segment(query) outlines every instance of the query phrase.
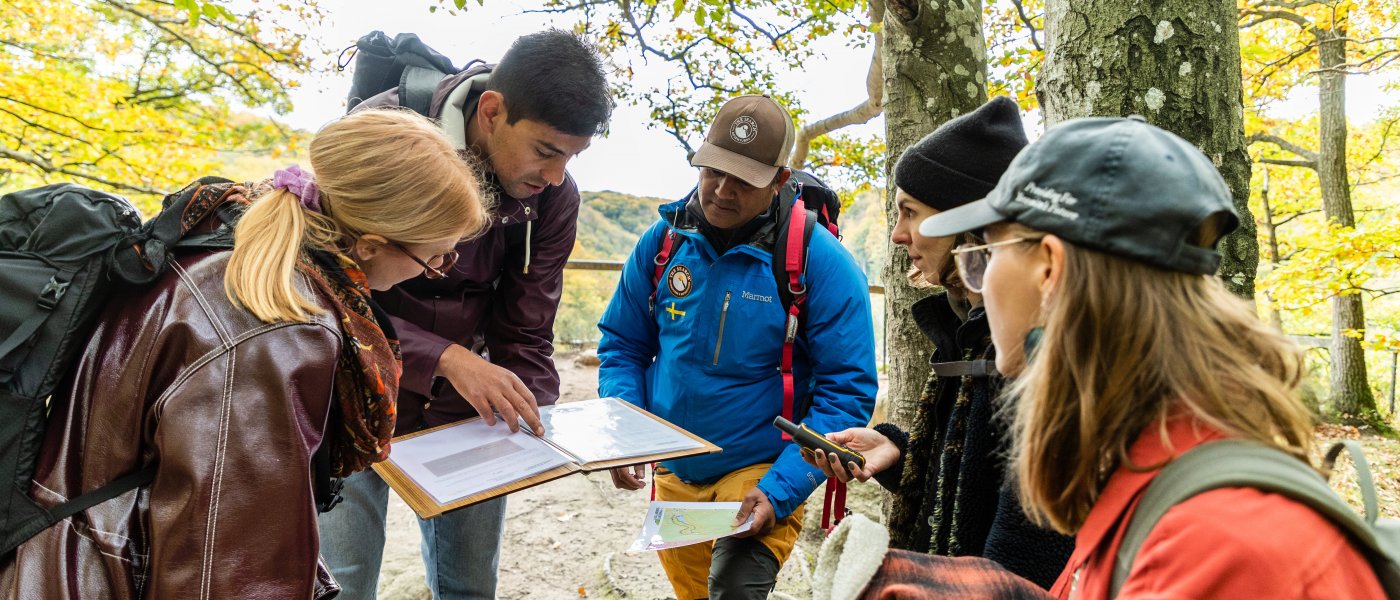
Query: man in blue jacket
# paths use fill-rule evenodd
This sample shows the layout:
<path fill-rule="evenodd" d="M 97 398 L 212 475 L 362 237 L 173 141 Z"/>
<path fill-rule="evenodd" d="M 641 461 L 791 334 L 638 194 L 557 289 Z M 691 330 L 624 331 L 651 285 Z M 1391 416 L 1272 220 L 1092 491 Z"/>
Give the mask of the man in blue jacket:
<path fill-rule="evenodd" d="M 691 162 L 701 172 L 695 194 L 660 208 L 661 220 L 644 234 L 627 262 L 617 289 L 600 323 L 600 395 L 634 403 L 724 448 L 722 453 L 663 462 L 654 477 L 658 501 L 742 502 L 735 523 L 753 517 L 752 530 L 736 537 L 659 552 L 659 556 L 679 599 L 766 598 L 801 529 L 802 504 L 824 479 L 820 471 L 802 461 L 798 448 L 770 423 L 784 411 L 784 383 L 780 369 L 787 319 L 771 263 L 781 215 L 778 193 L 791 174 L 784 165 L 795 134 L 787 110 L 766 96 L 740 96 L 724 104 Z M 795 419 L 823 433 L 869 422 L 877 389 L 873 329 L 866 280 L 850 255 L 829 232 L 818 226 L 811 234 L 804 277 L 806 292 L 794 353 Z M 640 467 L 616 469 L 611 473 L 616 487 L 635 490 L 645 487 L 644 472 Z M 653 286 L 660 251 L 670 231 L 674 233 L 658 285 Z"/>

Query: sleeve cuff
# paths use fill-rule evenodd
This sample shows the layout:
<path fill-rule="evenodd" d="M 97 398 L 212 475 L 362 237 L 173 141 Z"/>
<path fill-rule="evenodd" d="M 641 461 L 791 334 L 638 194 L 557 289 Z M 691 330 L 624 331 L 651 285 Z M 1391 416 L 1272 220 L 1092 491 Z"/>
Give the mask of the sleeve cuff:
<path fill-rule="evenodd" d="M 453 342 L 440 338 L 425 341 L 417 345 L 416 352 L 404 352 L 403 359 L 403 373 L 400 383 L 402 388 L 427 398 L 432 398 L 438 363 L 443 353 Z"/>
<path fill-rule="evenodd" d="M 898 448 L 900 457 L 891 468 L 875 474 L 873 478 L 876 482 L 887 490 L 894 491 L 898 489 L 904 468 L 904 460 L 907 454 L 909 434 L 894 424 L 889 422 L 876 425 L 873 429 L 887 438 Z"/>

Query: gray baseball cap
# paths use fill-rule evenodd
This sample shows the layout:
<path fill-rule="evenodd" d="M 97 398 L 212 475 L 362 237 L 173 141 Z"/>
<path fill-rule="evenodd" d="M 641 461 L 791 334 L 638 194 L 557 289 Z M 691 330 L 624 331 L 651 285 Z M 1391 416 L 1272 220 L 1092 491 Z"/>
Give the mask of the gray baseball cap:
<path fill-rule="evenodd" d="M 1239 225 L 1230 190 L 1209 158 L 1189 142 L 1136 116 L 1129 118 L 1084 118 L 1067 121 L 1054 127 L 1019 153 L 986 198 L 924 219 L 918 229 L 923 236 L 941 237 L 979 229 L 1007 220 L 1056 235 L 1074 244 L 1176 271 L 1203 274 L 1215 274 L 1221 259 L 1215 248 L 1220 238 L 1200 240 L 1203 225 L 1212 219 L 1221 238 Z"/>

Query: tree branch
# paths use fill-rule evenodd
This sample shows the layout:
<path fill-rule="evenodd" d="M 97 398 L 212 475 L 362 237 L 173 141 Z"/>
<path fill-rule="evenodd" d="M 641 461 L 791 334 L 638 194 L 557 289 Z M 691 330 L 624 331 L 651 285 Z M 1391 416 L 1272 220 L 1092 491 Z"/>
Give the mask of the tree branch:
<path fill-rule="evenodd" d="M 1314 163 L 1318 160 L 1318 154 L 1315 152 L 1288 141 L 1278 136 L 1264 133 L 1254 133 L 1247 136 L 1247 144 L 1252 145 L 1255 143 L 1268 143 Z"/>
<path fill-rule="evenodd" d="M 40 157 L 16 152 L 0 147 L 0 158 L 7 159 L 30 165 L 47 173 L 56 173 L 75 177 L 102 184 L 113 188 L 158 196 L 165 195 L 165 192 L 146 187 L 117 182 L 93 175 L 58 166 L 47 160 Z"/>
<path fill-rule="evenodd" d="M 11 102 L 58 117 L 69 120 L 83 127 L 88 129 L 110 133 L 125 133 L 129 134 L 140 133 L 140 130 L 116 130 L 108 129 L 96 126 L 74 116 L 59 112 L 8 96 L 0 96 L 0 100 Z"/>
<path fill-rule="evenodd" d="M 1312 161 L 1292 159 L 1260 158 L 1259 163 L 1283 166 L 1307 168 L 1317 170 L 1317 164 Z"/>
<path fill-rule="evenodd" d="M 1028 15 L 1025 10 L 1024 5 L 1022 0 L 1011 0 L 1016 9 L 1019 18 L 1029 31 L 1031 42 L 1037 51 L 1044 51 L 1037 37 L 1037 30 L 1033 23 L 1032 19 Z"/>
<path fill-rule="evenodd" d="M 751 18 L 739 10 L 734 0 L 729 0 L 730 12 L 749 24 L 755 30 L 769 39 L 772 45 L 777 46 L 778 40 L 778 35 L 770 32 L 761 26 Z"/>
<path fill-rule="evenodd" d="M 883 36 L 877 35 L 866 82 L 867 98 L 855 107 L 820 120 L 805 125 L 797 134 L 792 155 L 789 162 L 790 167 L 800 169 L 804 166 L 813 140 L 836 130 L 853 125 L 866 123 L 883 112 L 883 69 L 882 58 Z"/>
<path fill-rule="evenodd" d="M 207 65 L 226 78 L 240 90 L 244 97 L 250 100 L 257 100 L 259 96 L 249 88 L 242 79 L 223 69 L 228 63 L 220 63 L 205 55 L 196 44 L 184 36 L 172 30 L 169 23 L 117 0 L 107 0 L 105 3 L 121 10 L 149 23 L 179 42 L 187 48 L 193 57 Z"/>
<path fill-rule="evenodd" d="M 1261 10 L 1247 9 L 1242 12 L 1242 16 L 1253 16 L 1258 18 L 1241 24 L 1240 29 L 1246 29 L 1273 20 L 1286 20 L 1292 22 L 1305 31 L 1316 34 L 1316 28 L 1309 20 L 1302 16 L 1291 12 L 1276 10 Z"/>
<path fill-rule="evenodd" d="M 1308 209 L 1310 210 L 1305 210 L 1294 213 L 1285 218 L 1275 221 L 1275 227 L 1285 225 L 1301 217 L 1322 212 L 1320 209 Z"/>
<path fill-rule="evenodd" d="M 1321 68 L 1311 71 L 1310 74 L 1317 74 L 1331 72 L 1353 75 L 1374 73 L 1384 68 L 1393 62 L 1400 59 L 1400 49 L 1380 52 L 1356 63 L 1348 63 L 1333 67 Z M 1365 67 L 1385 57 L 1390 57 L 1378 65 L 1367 68 Z"/>
<path fill-rule="evenodd" d="M 1267 0 L 1258 3 L 1256 6 L 1262 7 L 1279 8 L 1293 10 L 1327 3 L 1319 0 L 1301 0 L 1289 1 Z"/>

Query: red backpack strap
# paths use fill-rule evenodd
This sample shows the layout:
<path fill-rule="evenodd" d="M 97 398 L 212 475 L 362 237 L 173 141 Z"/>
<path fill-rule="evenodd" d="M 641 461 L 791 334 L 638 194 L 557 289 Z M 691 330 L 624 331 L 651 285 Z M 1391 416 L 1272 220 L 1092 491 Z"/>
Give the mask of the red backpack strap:
<path fill-rule="evenodd" d="M 823 505 L 822 528 L 826 534 L 830 534 L 840 523 L 847 514 L 846 505 L 846 499 L 847 485 L 838 479 L 831 478 L 826 481 Z"/>
<path fill-rule="evenodd" d="M 826 204 L 823 204 L 821 208 L 821 218 L 827 223 L 826 227 L 832 234 L 834 236 L 840 239 L 839 226 L 830 218 L 828 209 Z"/>
<path fill-rule="evenodd" d="M 677 236 L 674 230 L 669 227 L 662 239 L 661 246 L 654 259 L 655 270 L 654 268 L 653 286 L 649 300 L 649 307 L 654 315 L 657 292 L 660 283 L 663 278 L 666 266 L 669 262 L 674 251 Z"/>
<path fill-rule="evenodd" d="M 806 262 L 805 251 L 805 237 L 808 215 L 800 186 L 788 219 L 784 271 L 786 275 L 785 285 L 792 296 L 792 301 L 788 310 L 782 354 L 781 369 L 783 385 L 783 418 L 794 421 L 795 384 L 793 373 L 794 352 L 800 321 L 800 314 L 806 291 L 802 278 Z M 792 438 L 784 431 L 781 438 L 786 441 Z"/>

